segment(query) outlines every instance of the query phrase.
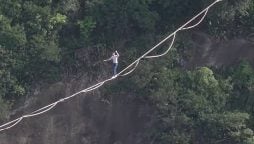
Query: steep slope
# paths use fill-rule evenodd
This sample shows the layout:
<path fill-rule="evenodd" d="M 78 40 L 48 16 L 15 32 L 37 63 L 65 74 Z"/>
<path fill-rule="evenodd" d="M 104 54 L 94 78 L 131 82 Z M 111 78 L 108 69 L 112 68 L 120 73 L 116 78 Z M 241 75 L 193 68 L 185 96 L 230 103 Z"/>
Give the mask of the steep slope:
<path fill-rule="evenodd" d="M 9 130 L 5 131 L 0 134 L 0 143 L 7 144 L 13 143 L 20 144 L 104 144 L 140 144 L 147 143 L 148 140 L 142 137 L 144 132 L 152 126 L 150 117 L 153 112 L 152 106 L 144 102 L 136 100 L 134 96 L 120 90 L 117 95 L 108 95 L 105 97 L 101 92 L 101 88 L 92 92 L 86 94 L 82 94 L 68 101 L 59 104 L 52 110 L 42 115 L 23 120 L 21 123 Z M 191 44 L 188 51 L 190 56 L 188 61 L 186 61 L 186 67 L 192 67 L 208 65 L 217 66 L 223 66 L 232 64 L 240 60 L 245 59 L 254 62 L 254 44 L 249 40 L 241 38 L 232 40 L 219 40 L 201 32 L 194 32 L 191 39 Z M 96 78 L 91 78 L 91 75 L 87 73 L 82 73 L 80 77 L 59 82 L 43 88 L 36 89 L 31 97 L 27 99 L 23 106 L 13 111 L 12 119 L 28 113 L 59 99 L 70 95 L 85 88 L 98 81 L 107 78 L 103 72 L 102 76 L 93 76 Z M 119 80 L 108 83 L 109 86 Z"/>
<path fill-rule="evenodd" d="M 81 94 L 76 97 L 58 105 L 52 110 L 42 115 L 27 119 L 24 119 L 21 123 L 9 130 L 4 131 L 0 135 L 0 140 L 2 144 L 8 144 L 12 143 L 21 144 L 79 144 L 106 144 L 119 143 L 127 144 L 131 143 L 135 144 L 142 143 L 143 139 L 139 138 L 139 134 L 144 130 L 148 121 L 147 116 L 149 110 L 149 106 L 143 103 L 135 102 L 135 100 L 131 99 L 131 96 L 125 95 L 109 96 L 112 98 L 108 100 L 102 98 L 99 90 L 86 94 Z M 88 75 L 84 75 L 78 79 L 74 79 L 64 82 L 59 82 L 48 87 L 37 90 L 36 94 L 26 101 L 28 103 L 25 107 L 17 109 L 12 117 L 14 118 L 30 112 L 48 104 L 82 89 L 94 82 L 89 80 L 88 79 Z"/>
<path fill-rule="evenodd" d="M 253 65 L 254 59 L 254 45 L 253 40 L 252 42 L 250 38 L 236 38 L 229 40 L 220 40 L 202 32 L 194 32 L 191 37 L 191 44 L 189 52 L 190 58 L 187 65 L 190 67 L 209 65 L 214 66 L 226 66 L 234 64 L 240 61 L 241 60 L 245 60 L 250 61 Z"/>

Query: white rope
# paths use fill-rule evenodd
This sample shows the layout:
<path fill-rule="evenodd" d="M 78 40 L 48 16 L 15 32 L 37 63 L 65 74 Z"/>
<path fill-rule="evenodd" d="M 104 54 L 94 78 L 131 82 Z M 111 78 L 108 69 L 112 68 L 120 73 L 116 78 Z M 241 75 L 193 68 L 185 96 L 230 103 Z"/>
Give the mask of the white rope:
<path fill-rule="evenodd" d="M 50 104 L 39 109 L 35 111 L 31 112 L 31 114 L 34 114 L 39 112 L 45 109 L 55 105 L 57 103 L 53 103 L 51 104 Z"/>
<path fill-rule="evenodd" d="M 52 109 L 56 106 L 59 101 L 56 102 L 52 104 L 51 105 L 50 107 L 42 111 L 38 111 L 30 114 L 24 115 L 23 118 L 33 117 L 44 113 Z"/>
<path fill-rule="evenodd" d="M 204 14 L 198 23 L 195 24 L 191 26 L 184 28 L 181 29 L 183 30 L 191 29 L 197 26 L 203 21 L 206 16 L 208 12 L 209 8 L 204 12 Z"/>
<path fill-rule="evenodd" d="M 84 91 L 83 89 L 83 92 L 88 92 L 98 88 L 102 86 L 105 82 L 104 80 L 103 82 L 101 82 L 95 85 Z"/>
<path fill-rule="evenodd" d="M 164 53 L 157 55 L 151 56 L 147 56 L 144 58 L 154 58 L 161 57 L 165 55 L 169 52 L 173 45 L 175 40 L 176 34 L 177 33 L 174 33 L 173 38 L 169 47 Z"/>
<path fill-rule="evenodd" d="M 135 64 L 134 68 L 130 70 L 130 71 L 120 75 L 120 76 L 124 76 L 128 75 L 134 71 L 138 65 L 140 61 L 137 61 Z"/>
<path fill-rule="evenodd" d="M 0 128 L 2 128 L 13 123 L 17 122 L 20 118 L 18 118 L 16 119 L 11 121 L 4 124 L 0 126 Z"/>
<path fill-rule="evenodd" d="M 132 63 L 124 69 L 117 74 L 120 74 L 124 72 L 124 71 L 128 69 L 134 64 L 138 61 L 146 56 L 155 49 L 162 44 L 176 33 L 180 31 L 186 26 L 201 15 L 202 14 L 214 5 L 219 2 L 223 0 L 217 0 L 215 1 L 206 8 L 199 13 L 183 25 L 180 27 L 175 31 L 169 35 L 160 42 L 145 53 Z"/>
<path fill-rule="evenodd" d="M 0 128 L 1 128 L 0 131 L 3 131 L 9 129 L 13 127 L 23 120 L 25 118 L 31 117 L 35 116 L 40 115 L 52 109 L 59 103 L 74 97 L 82 93 L 86 93 L 90 91 L 94 90 L 102 86 L 103 84 L 116 78 L 122 74 L 122 76 L 128 75 L 129 74 L 134 71 L 137 66 L 142 58 L 148 58 L 153 56 L 148 56 L 147 55 L 163 43 L 167 40 L 173 36 L 174 36 L 171 44 L 168 50 L 162 54 L 160 55 L 154 56 L 155 57 L 159 57 L 165 55 L 171 48 L 174 42 L 176 33 L 181 30 L 192 28 L 196 26 L 203 21 L 204 18 L 209 8 L 210 8 L 218 2 L 223 0 L 217 0 L 211 4 L 206 8 L 183 25 L 176 30 L 176 31 L 169 35 L 164 39 L 141 56 L 138 58 L 128 66 L 118 73 L 118 74 L 111 78 L 105 80 L 89 87 L 85 89 L 73 94 L 73 95 L 60 99 L 57 101 L 41 108 L 29 114 L 21 116 L 21 117 L 6 123 L 1 125 Z M 200 21 L 196 24 L 192 26 L 185 28 L 185 26 L 186 26 L 202 14 L 204 13 L 205 11 L 205 14 Z M 134 65 L 135 64 L 136 64 L 133 69 L 128 72 L 124 73 L 126 71 L 131 67 Z"/>
<path fill-rule="evenodd" d="M 40 115 L 52 109 L 60 102 L 62 102 L 75 96 L 83 92 L 86 92 L 91 91 L 103 85 L 104 83 L 105 82 L 101 82 L 99 83 L 94 85 L 88 88 L 74 94 L 68 97 L 64 98 L 61 99 L 55 102 L 41 108 L 35 111 L 30 114 L 24 115 L 23 116 L 12 121 L 2 125 L 0 127 L 1 128 L 0 131 L 1 133 L 1 131 L 9 129 L 13 127 L 19 123 L 20 123 L 23 118 L 26 118 L 35 116 Z M 111 79 L 108 79 L 104 81 L 110 80 Z M 2 128 L 2 127 L 6 127 L 7 128 Z M 10 125 L 12 126 L 7 126 Z M 13 123 L 15 124 L 12 124 Z"/>
<path fill-rule="evenodd" d="M 3 125 L 1 127 L 5 127 L 5 128 L 0 129 L 0 131 L 3 131 L 9 129 L 15 126 L 16 125 L 23 119 L 23 117 L 21 117 L 13 121 L 10 123 L 6 123 L 5 126 Z M 14 123 L 13 125 L 10 125 L 10 124 Z M 5 126 L 8 126 L 8 127 L 5 127 Z M 10 125 L 9 127 L 8 125 Z M 14 122 L 15 122 L 15 123 Z"/>

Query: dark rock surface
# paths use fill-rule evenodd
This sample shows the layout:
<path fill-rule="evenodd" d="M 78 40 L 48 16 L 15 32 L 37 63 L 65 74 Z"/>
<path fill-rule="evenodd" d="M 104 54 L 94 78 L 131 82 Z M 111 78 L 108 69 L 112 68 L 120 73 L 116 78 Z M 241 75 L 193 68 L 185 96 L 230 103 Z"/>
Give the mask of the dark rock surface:
<path fill-rule="evenodd" d="M 230 40 L 220 40 L 216 38 L 210 36 L 204 33 L 200 32 L 194 32 L 191 37 L 190 56 L 189 60 L 187 62 L 187 67 L 207 66 L 207 65 L 220 67 L 221 66 L 226 66 L 231 65 L 237 63 L 242 60 L 246 60 L 254 64 L 254 43 L 251 39 L 250 37 L 246 38 L 237 38 Z"/>
<path fill-rule="evenodd" d="M 147 104 L 138 103 L 130 99 L 130 97 L 125 95 L 111 96 L 110 100 L 103 99 L 100 95 L 99 89 L 86 94 L 81 94 L 62 103 L 60 103 L 53 109 L 46 113 L 35 117 L 24 119 L 21 123 L 10 129 L 0 133 L 0 143 L 3 144 L 131 144 L 138 144 L 144 143 L 140 139 L 139 134 L 143 132 L 147 126 L 147 121 L 146 116 L 150 108 Z M 64 97 L 68 96 L 89 86 L 89 81 L 86 76 L 82 76 L 81 78 L 72 80 L 65 82 L 59 82 L 48 87 L 36 91 L 34 96 L 28 99 L 26 106 L 18 109 L 12 117 L 11 119 L 15 119 L 23 114 L 26 114 Z"/>

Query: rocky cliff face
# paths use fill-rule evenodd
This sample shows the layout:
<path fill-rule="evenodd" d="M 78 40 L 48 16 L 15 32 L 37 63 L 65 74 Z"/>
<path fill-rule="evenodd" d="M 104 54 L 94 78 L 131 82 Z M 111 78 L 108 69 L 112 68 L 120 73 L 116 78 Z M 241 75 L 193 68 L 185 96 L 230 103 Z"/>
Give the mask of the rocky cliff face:
<path fill-rule="evenodd" d="M 81 94 L 65 102 L 58 104 L 55 108 L 48 112 L 39 116 L 25 119 L 18 125 L 10 129 L 0 133 L 0 143 L 3 144 L 131 144 L 129 143 L 136 144 L 145 142 L 138 136 L 147 126 L 147 115 L 150 108 L 147 104 L 136 102 L 127 95 L 121 95 L 109 96 L 109 99 L 102 98 L 100 94 L 100 90 L 96 90 L 86 94 Z M 24 107 L 17 109 L 12 117 L 13 119 L 22 115 L 28 113 L 55 101 L 66 96 L 68 96 L 87 87 L 93 83 L 85 73 L 82 77 L 64 82 L 59 82 L 48 87 L 35 90 L 34 96 L 28 99 Z"/>
<path fill-rule="evenodd" d="M 254 39 L 252 35 L 248 37 L 244 38 L 237 38 L 230 40 L 221 40 L 217 38 L 212 37 L 207 34 L 200 32 L 193 32 L 190 40 L 191 44 L 189 53 L 190 57 L 187 62 L 187 66 L 189 67 L 204 66 L 208 65 L 213 66 L 218 66 L 216 67 L 231 65 L 238 62 L 242 60 L 246 60 L 252 62 L 250 63 L 254 64 Z"/>

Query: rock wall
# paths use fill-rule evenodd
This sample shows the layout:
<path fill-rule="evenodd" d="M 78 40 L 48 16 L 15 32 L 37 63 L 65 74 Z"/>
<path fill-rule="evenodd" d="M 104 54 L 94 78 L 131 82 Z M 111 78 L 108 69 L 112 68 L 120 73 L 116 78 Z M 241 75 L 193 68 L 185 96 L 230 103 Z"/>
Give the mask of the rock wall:
<path fill-rule="evenodd" d="M 109 96 L 110 99 L 101 98 L 100 89 L 86 94 L 81 94 L 65 102 L 59 104 L 52 110 L 44 114 L 31 118 L 24 119 L 20 124 L 10 129 L 0 133 L 0 143 L 3 144 L 131 144 L 140 144 L 144 142 L 143 140 L 138 140 L 140 135 L 147 125 L 147 114 L 150 108 L 147 104 L 135 102 L 129 95 L 121 95 Z M 66 96 L 68 96 L 90 85 L 95 82 L 88 79 L 88 75 L 85 75 L 77 79 L 73 79 L 65 82 L 59 82 L 45 88 L 37 89 L 33 97 L 26 100 L 27 103 L 25 107 L 17 109 L 11 117 L 13 119 L 28 113 L 55 101 Z"/>
<path fill-rule="evenodd" d="M 188 46 L 188 50 L 187 50 L 190 56 L 188 60 L 186 60 L 187 62 L 187 67 L 208 66 L 206 65 L 218 66 L 216 67 L 231 65 L 237 63 L 242 60 L 247 60 L 254 64 L 254 42 L 250 39 L 253 39 L 249 37 L 243 38 L 236 38 L 229 40 L 221 40 L 217 38 L 209 36 L 209 35 L 202 32 L 193 32 L 190 39 L 190 46 Z"/>

